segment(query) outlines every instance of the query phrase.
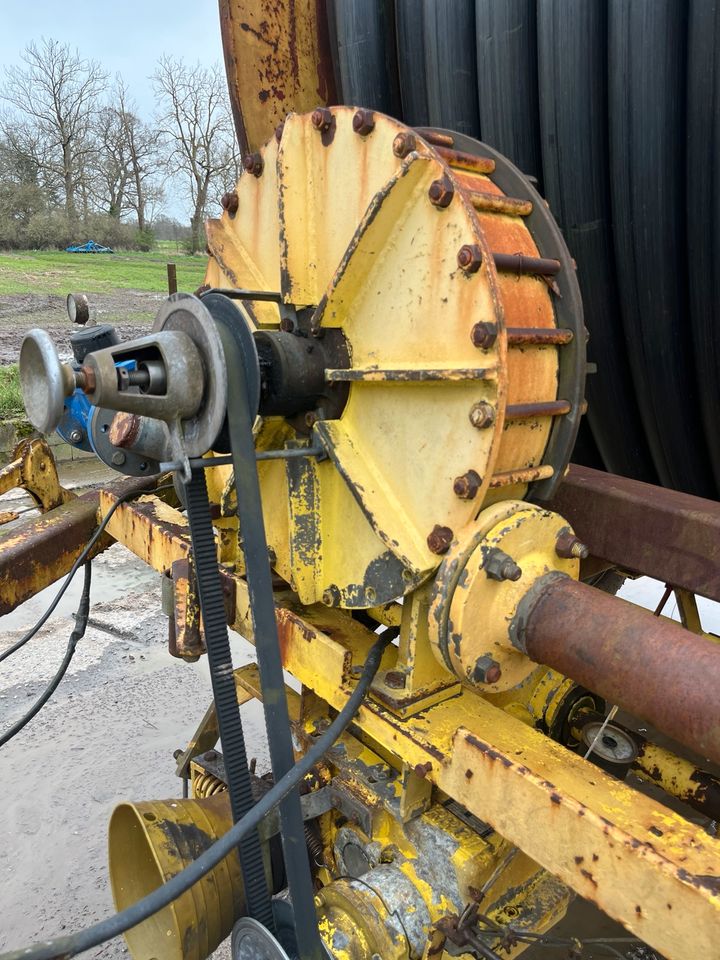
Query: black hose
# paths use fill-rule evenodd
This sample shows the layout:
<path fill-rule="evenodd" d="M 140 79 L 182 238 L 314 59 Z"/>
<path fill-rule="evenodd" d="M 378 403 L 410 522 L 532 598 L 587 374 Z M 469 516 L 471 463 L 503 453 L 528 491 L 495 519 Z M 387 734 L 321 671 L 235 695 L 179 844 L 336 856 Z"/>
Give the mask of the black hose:
<path fill-rule="evenodd" d="M 190 864 L 164 884 L 131 906 L 117 914 L 69 936 L 42 941 L 32 946 L 1 954 L 0 960 L 64 960 L 101 944 L 136 926 L 167 906 L 195 884 L 236 848 L 244 836 L 259 825 L 261 820 L 291 792 L 330 748 L 349 725 L 358 709 L 380 665 L 383 652 L 392 635 L 385 631 L 371 648 L 356 686 L 342 710 L 293 768 L 274 785 L 241 820 Z"/>
<path fill-rule="evenodd" d="M 70 584 L 77 571 L 83 564 L 105 529 L 111 517 L 120 505 L 136 497 L 170 488 L 173 484 L 168 484 L 142 491 L 130 491 L 119 497 L 109 510 L 81 553 L 75 561 L 62 585 L 46 610 L 32 628 L 17 641 L 0 653 L 0 663 L 23 646 L 34 637 L 54 611 Z"/>
<path fill-rule="evenodd" d="M 85 564 L 84 584 L 76 616 L 75 626 L 69 638 L 64 657 L 56 673 L 31 708 L 0 737 L 0 748 L 9 741 L 30 722 L 47 702 L 55 691 L 65 674 L 73 657 L 77 644 L 84 635 L 88 621 L 90 605 L 91 571 L 91 560 Z"/>

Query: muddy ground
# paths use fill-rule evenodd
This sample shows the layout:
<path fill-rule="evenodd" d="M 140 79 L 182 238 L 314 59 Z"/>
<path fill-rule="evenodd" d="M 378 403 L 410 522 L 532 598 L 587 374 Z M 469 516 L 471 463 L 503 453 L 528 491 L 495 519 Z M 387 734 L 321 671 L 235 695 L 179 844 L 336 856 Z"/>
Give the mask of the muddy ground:
<path fill-rule="evenodd" d="M 24 333 L 32 327 L 41 327 L 51 333 L 61 354 L 70 354 L 69 335 L 78 328 L 69 321 L 66 310 L 66 298 L 59 294 L 0 294 L 0 364 L 16 363 Z M 136 337 L 141 329 L 149 331 L 160 304 L 167 294 L 128 290 L 116 290 L 108 293 L 95 293 L 90 296 L 91 316 L 96 322 L 113 324 L 122 338 Z M 67 350 L 63 351 L 63 343 L 67 343 Z"/>
<path fill-rule="evenodd" d="M 174 775 L 173 751 L 186 744 L 211 699 L 206 660 L 186 665 L 167 654 L 167 622 L 160 610 L 159 576 L 118 544 L 94 561 L 91 621 L 66 677 L 47 706 L 19 735 L 0 750 L 3 814 L 0 818 L 0 880 L 1 888 L 0 951 L 80 929 L 110 914 L 113 910 L 107 875 L 106 828 L 112 810 L 119 801 L 180 797 L 182 784 Z M 4 730 L 27 710 L 54 672 L 63 655 L 81 585 L 79 576 L 51 620 L 23 650 L 0 665 L 0 730 Z M 566 937 L 627 937 L 621 928 L 579 897 L 555 932 Z M 0 621 L 0 651 L 32 625 L 56 590 L 52 587 Z M 267 754 L 258 704 L 243 707 L 248 742 L 259 759 L 259 770 L 267 769 Z M 62 467 L 63 480 L 71 485 L 103 482 L 104 468 L 77 461 Z M 646 606 L 654 606 L 663 585 L 639 580 L 626 586 L 624 595 Z M 128 956 L 122 939 L 117 939 L 85 955 L 116 960 Z M 523 954 L 530 960 L 559 960 L 568 956 L 567 947 L 558 950 L 536 947 Z M 239 666 L 253 657 L 253 648 L 237 635 L 232 639 L 235 663 Z M 651 950 L 614 945 L 618 956 L 639 960 L 653 960 Z M 707 628 L 720 632 L 717 606 L 702 603 Z M 22 497 L 0 498 L 0 509 L 27 509 Z M 609 956 L 605 949 L 588 947 L 582 955 L 585 960 Z M 229 960 L 227 942 L 218 951 L 218 960 Z"/>

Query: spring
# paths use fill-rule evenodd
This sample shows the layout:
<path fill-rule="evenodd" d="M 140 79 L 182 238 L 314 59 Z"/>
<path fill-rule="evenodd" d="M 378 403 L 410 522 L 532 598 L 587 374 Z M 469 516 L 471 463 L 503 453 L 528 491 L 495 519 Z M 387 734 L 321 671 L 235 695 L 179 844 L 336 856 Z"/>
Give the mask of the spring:
<path fill-rule="evenodd" d="M 212 773 L 205 771 L 196 774 L 193 780 L 193 796 L 198 799 L 208 797 L 223 792 L 227 790 L 227 785 Z"/>

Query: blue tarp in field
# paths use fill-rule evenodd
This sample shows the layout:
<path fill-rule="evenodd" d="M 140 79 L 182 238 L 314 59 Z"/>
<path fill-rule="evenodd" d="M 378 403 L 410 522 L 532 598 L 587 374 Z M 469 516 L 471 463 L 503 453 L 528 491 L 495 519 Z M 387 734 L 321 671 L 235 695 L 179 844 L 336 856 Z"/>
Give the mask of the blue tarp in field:
<path fill-rule="evenodd" d="M 113 253 L 112 249 L 106 246 L 102 246 L 91 240 L 89 240 L 84 244 L 80 244 L 68 246 L 65 252 L 80 253 Z"/>

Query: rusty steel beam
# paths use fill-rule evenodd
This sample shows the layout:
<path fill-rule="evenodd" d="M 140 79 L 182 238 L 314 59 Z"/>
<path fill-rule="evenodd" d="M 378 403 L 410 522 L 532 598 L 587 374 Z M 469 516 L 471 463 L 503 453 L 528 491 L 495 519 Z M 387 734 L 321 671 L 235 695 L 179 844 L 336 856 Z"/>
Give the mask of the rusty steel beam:
<path fill-rule="evenodd" d="M 720 762 L 720 706 L 717 695 L 717 681 L 720 676 L 720 647 L 710 640 L 686 630 L 674 622 L 654 616 L 640 607 L 569 578 L 550 575 L 521 602 L 515 622 L 515 641 L 532 660 L 553 668 L 654 726 L 668 736 L 716 762 Z"/>
<path fill-rule="evenodd" d="M 662 488 L 573 464 L 548 506 L 566 518 L 582 541 L 589 547 L 591 555 L 617 565 L 622 569 L 653 577 L 720 602 L 720 503 Z"/>
<path fill-rule="evenodd" d="M 219 0 L 221 32 L 230 99 L 238 140 L 243 154 L 252 153 L 265 143 L 289 112 L 306 112 L 318 106 L 336 103 L 337 99 L 325 8 L 322 0 L 277 0 L 272 5 L 260 0 Z"/>
<path fill-rule="evenodd" d="M 20 604 L 53 583 L 68 572 L 97 527 L 98 523 L 99 492 L 92 491 L 50 511 L 42 516 L 28 520 L 10 530 L 0 541 L 0 616 L 9 613 Z M 112 541 L 108 539 L 99 549 L 108 546 Z"/>
<path fill-rule="evenodd" d="M 91 490 L 40 516 L 26 520 L 0 536 L 0 616 L 9 613 L 20 604 L 55 582 L 68 572 L 96 529 L 100 520 L 101 492 L 108 497 L 106 508 L 118 497 L 133 490 L 139 493 L 154 487 L 158 479 L 131 478 L 115 482 L 103 491 Z M 103 535 L 90 556 L 95 556 L 114 542 L 111 536 Z"/>

